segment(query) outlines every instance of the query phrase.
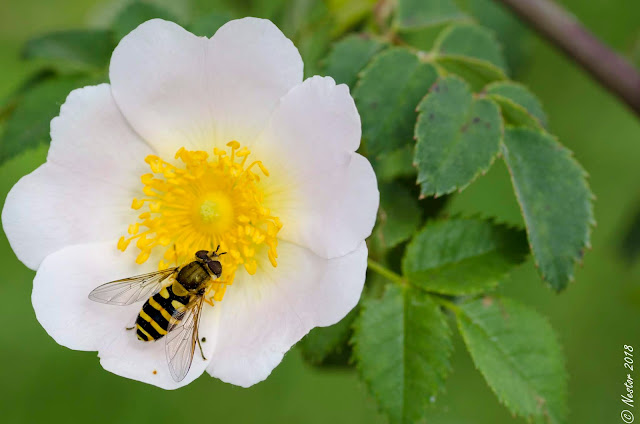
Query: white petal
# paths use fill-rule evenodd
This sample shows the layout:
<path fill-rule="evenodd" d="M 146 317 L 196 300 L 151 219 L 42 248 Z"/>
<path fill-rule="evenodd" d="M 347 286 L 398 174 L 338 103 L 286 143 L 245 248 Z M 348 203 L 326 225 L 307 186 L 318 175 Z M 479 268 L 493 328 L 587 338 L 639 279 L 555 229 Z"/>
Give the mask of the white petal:
<path fill-rule="evenodd" d="M 118 108 L 112 95 L 111 88 L 107 83 L 96 86 L 90 86 L 72 91 L 60 109 L 59 115 L 51 121 L 51 143 L 47 157 L 47 161 L 107 183 L 111 185 L 130 186 L 132 178 L 138 181 L 142 170 L 148 172 L 148 166 L 143 159 L 152 152 L 149 146 L 135 133 Z"/>
<path fill-rule="evenodd" d="M 294 88 L 282 98 L 266 127 L 256 143 L 256 154 L 271 167 L 281 167 L 288 170 L 290 177 L 309 179 L 323 174 L 341 165 L 348 164 L 350 154 L 359 147 L 361 135 L 361 122 L 356 106 L 347 86 L 343 84 L 337 85 L 332 78 L 315 76 L 306 80 Z"/>
<path fill-rule="evenodd" d="M 270 20 L 249 17 L 228 22 L 219 29 L 211 40 L 206 64 L 210 82 L 211 94 L 215 100 L 214 111 L 217 123 L 216 132 L 217 139 L 224 141 L 235 139 L 248 145 L 265 126 L 269 117 L 280 98 L 292 88 L 302 82 L 303 74 L 303 63 L 297 48 Z"/>
<path fill-rule="evenodd" d="M 271 173 L 269 178 L 264 179 L 266 199 L 266 205 L 284 224 L 279 237 L 310 248 L 317 254 L 325 258 L 339 257 L 352 251 L 371 233 L 375 220 L 379 199 L 375 175 L 367 159 L 353 152 L 359 147 L 361 132 L 360 120 L 357 110 L 346 85 L 336 85 L 332 78 L 312 77 L 291 91 L 284 97 L 254 149 Z"/>
<path fill-rule="evenodd" d="M 250 143 L 264 126 L 279 98 L 302 80 L 302 61 L 296 48 L 269 20 L 245 18 L 229 22 L 219 29 L 212 39 L 198 38 L 175 24 L 157 19 L 142 24 L 123 39 L 115 50 L 111 60 L 110 75 L 115 98 L 127 118 L 136 130 L 164 156 L 173 155 L 180 146 L 209 151 L 213 147 L 235 139 L 246 145 Z"/>
<path fill-rule="evenodd" d="M 364 242 L 353 252 L 343 257 L 329 260 L 317 256 L 306 249 L 284 242 L 279 245 L 279 266 L 274 269 L 268 263 L 261 266 L 254 276 L 238 275 L 233 285 L 228 287 L 224 298 L 214 309 L 219 308 L 218 338 L 214 354 L 207 370 L 212 376 L 233 384 L 248 387 L 265 379 L 280 362 L 287 351 L 314 327 L 331 325 L 339 321 L 357 304 L 364 283 L 367 264 L 367 248 Z"/>
<path fill-rule="evenodd" d="M 308 246 L 321 256 L 329 258 L 342 256 L 352 251 L 359 243 L 370 235 L 376 220 L 379 203 L 379 193 L 375 174 L 371 165 L 366 158 L 354 152 L 345 175 L 341 178 L 329 178 L 321 188 L 317 188 L 307 198 L 307 205 L 309 212 L 302 220 L 303 224 L 299 236 L 296 240 L 304 246 Z M 321 201 L 319 192 L 326 196 L 326 200 Z"/>
<path fill-rule="evenodd" d="M 2 212 L 2 223 L 9 242 L 19 259 L 32 269 L 36 269 L 44 257 L 66 245 L 109 240 L 115 243 L 117 239 L 135 219 L 137 213 L 130 208 L 132 199 L 140 194 L 140 175 L 149 172 L 143 158 L 152 151 L 133 131 L 124 119 L 112 98 L 109 86 L 105 84 L 98 86 L 81 88 L 70 93 L 58 116 L 52 121 L 51 130 L 52 140 L 47 162 L 32 173 L 22 178 L 12 189 L 8 195 Z"/>
<path fill-rule="evenodd" d="M 199 376 L 207 366 L 197 351 L 190 372 L 182 382 L 176 383 L 170 375 L 165 356 L 163 339 L 156 342 L 144 342 L 137 340 L 135 332 L 124 330 L 134 324 L 143 302 L 127 306 L 106 305 L 88 300 L 88 293 L 102 283 L 151 271 L 154 266 L 149 262 L 142 266 L 134 264 L 135 254 L 118 252 L 113 243 L 97 243 L 95 244 L 68 246 L 50 255 L 42 262 L 34 281 L 32 300 L 37 319 L 49 334 L 61 345 L 77 350 L 98 351 L 102 366 L 110 372 L 167 389 L 173 389 L 187 384 Z M 206 307 L 201 319 L 200 335 L 212 340 L 216 339 L 216 322 L 214 308 Z M 205 355 L 210 358 L 214 343 L 204 343 Z"/>

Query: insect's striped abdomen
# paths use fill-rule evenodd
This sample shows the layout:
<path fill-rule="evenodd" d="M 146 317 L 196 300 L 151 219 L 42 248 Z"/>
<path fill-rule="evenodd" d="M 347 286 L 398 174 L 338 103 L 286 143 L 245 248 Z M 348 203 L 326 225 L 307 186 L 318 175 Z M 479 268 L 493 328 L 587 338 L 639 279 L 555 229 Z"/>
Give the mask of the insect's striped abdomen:
<path fill-rule="evenodd" d="M 170 320 L 177 310 L 188 304 L 190 296 L 179 296 L 175 294 L 172 286 L 164 288 L 158 293 L 153 296 L 143 305 L 142 309 L 137 318 L 136 323 L 137 333 L 138 339 L 145 341 L 156 340 L 166 335 Z M 181 286 L 179 292 L 186 292 L 186 290 Z M 181 284 L 176 281 L 174 284 Z"/>

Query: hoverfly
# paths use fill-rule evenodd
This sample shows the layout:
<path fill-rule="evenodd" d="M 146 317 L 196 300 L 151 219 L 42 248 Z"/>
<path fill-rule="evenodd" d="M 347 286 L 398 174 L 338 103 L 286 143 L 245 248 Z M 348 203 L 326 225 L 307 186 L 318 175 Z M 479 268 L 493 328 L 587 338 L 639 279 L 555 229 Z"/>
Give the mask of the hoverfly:
<path fill-rule="evenodd" d="M 199 322 L 208 285 L 213 281 L 219 278 L 222 272 L 222 266 L 218 258 L 227 252 L 218 253 L 219 247 L 214 251 L 201 250 L 195 253 L 195 260 L 185 265 L 114 281 L 102 285 L 94 289 L 89 295 L 89 299 L 101 303 L 124 306 L 147 299 L 140 311 L 136 320 L 135 326 L 126 330 L 136 329 L 138 339 L 144 341 L 155 341 L 165 336 L 165 352 L 171 375 L 176 382 L 182 381 L 190 369 L 197 343 L 205 360 L 198 334 Z"/>

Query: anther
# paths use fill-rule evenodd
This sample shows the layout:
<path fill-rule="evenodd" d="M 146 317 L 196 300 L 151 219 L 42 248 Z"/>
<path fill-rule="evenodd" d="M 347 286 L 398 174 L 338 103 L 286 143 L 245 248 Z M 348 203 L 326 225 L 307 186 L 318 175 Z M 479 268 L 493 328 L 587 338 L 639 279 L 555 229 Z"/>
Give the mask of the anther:
<path fill-rule="evenodd" d="M 263 252 L 258 246 L 267 245 L 267 255 L 271 264 L 277 267 L 277 235 L 282 225 L 279 219 L 271 214 L 270 210 L 262 205 L 264 196 L 257 183 L 262 175 L 268 178 L 269 172 L 261 161 L 247 161 L 252 152 L 234 139 L 227 144 L 228 149 L 213 148 L 212 160 L 208 152 L 179 149 L 174 156 L 183 164 L 175 166 L 154 155 L 149 155 L 145 160 L 153 172 L 140 176 L 146 198 L 132 200 L 132 209 L 139 209 L 146 205 L 148 210 L 137 215 L 141 221 L 130 225 L 127 230 L 130 237 L 120 237 L 117 248 L 124 251 L 134 239 L 140 251 L 136 263 L 142 263 L 149 259 L 154 247 L 163 246 L 163 260 L 158 264 L 162 267 L 185 262 L 198 250 L 218 248 L 225 252 L 217 251 L 223 263 L 223 274 L 207 296 L 207 303 L 222 300 L 226 286 L 232 284 L 237 270 L 242 265 L 249 274 L 256 274 L 258 266 L 256 252 Z M 259 173 L 253 170 L 254 165 L 260 168 Z"/>

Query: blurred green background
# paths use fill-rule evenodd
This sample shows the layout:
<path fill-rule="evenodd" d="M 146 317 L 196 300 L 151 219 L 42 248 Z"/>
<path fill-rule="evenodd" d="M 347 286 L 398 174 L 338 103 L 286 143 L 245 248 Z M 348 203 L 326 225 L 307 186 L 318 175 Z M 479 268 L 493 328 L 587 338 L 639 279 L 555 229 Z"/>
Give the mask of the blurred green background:
<path fill-rule="evenodd" d="M 598 197 L 595 208 L 598 225 L 593 234 L 593 249 L 584 256 L 584 267 L 577 270 L 576 279 L 563 294 L 556 295 L 541 284 L 531 261 L 510 276 L 500 289 L 548 315 L 564 346 L 570 378 L 570 422 L 618 422 L 626 372 L 623 366 L 622 344 L 632 344 L 640 353 L 640 258 L 625 259 L 622 243 L 640 209 L 640 120 L 589 78 L 584 72 L 534 35 L 526 52 L 528 63 L 516 77 L 540 97 L 550 118 L 550 129 L 571 150 L 589 173 L 591 188 Z M 0 285 L 2 330 L 0 356 L 0 410 L 3 422 L 167 422 L 185 419 L 184 414 L 209 422 L 235 422 L 372 423 L 385 421 L 353 370 L 319 370 L 304 363 L 295 347 L 268 380 L 249 389 L 241 389 L 204 376 L 186 388 L 170 392 L 118 377 L 102 370 L 94 353 L 71 351 L 57 345 L 37 323 L 29 300 L 33 273 L 16 259 L 4 235 L 0 236 L 0 268 L 4 271 Z M 27 39 L 47 31 L 101 25 L 123 1 L 85 0 L 0 0 L 0 99 L 14 90 L 35 66 L 19 60 L 20 47 Z M 473 365 L 457 334 L 454 370 L 434 408 L 430 423 L 497 423 L 524 422 L 514 418 L 500 405 Z M 640 3 L 636 0 L 563 0 L 564 4 L 592 31 L 617 50 L 637 60 L 640 48 Z M 489 173 L 451 201 L 447 208 L 452 212 L 481 213 L 515 223 L 522 223 L 504 165 L 499 160 Z M 21 176 L 33 170 L 46 159 L 46 146 L 18 156 L 0 167 L 0 200 Z M 180 16 L 195 12 L 191 3 L 162 1 Z"/>

